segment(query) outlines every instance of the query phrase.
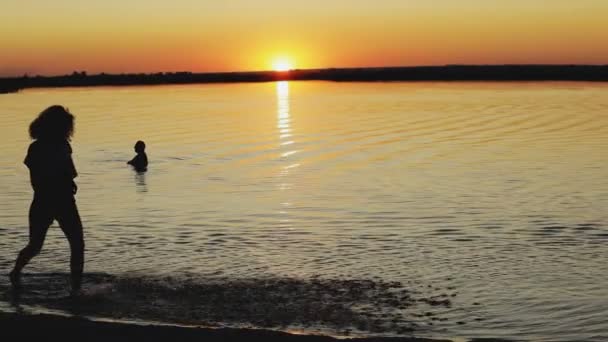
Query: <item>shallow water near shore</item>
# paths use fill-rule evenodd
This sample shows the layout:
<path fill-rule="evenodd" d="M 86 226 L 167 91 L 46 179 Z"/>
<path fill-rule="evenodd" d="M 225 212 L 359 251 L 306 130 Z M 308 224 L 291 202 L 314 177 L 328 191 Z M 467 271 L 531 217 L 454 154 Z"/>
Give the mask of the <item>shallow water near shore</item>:
<path fill-rule="evenodd" d="M 85 226 L 88 252 L 84 302 L 67 302 L 68 245 L 57 226 L 50 229 L 42 254 L 25 270 L 24 290 L 16 304 L 101 317 L 216 326 L 244 326 L 362 336 L 497 337 L 552 341 L 598 341 L 608 338 L 608 253 L 608 163 L 608 86 L 601 83 L 368 83 L 280 82 L 276 83 L 101 88 L 34 89 L 0 96 L 0 180 L 0 269 L 8 272 L 16 255 L 27 241 L 27 212 L 31 195 L 27 170 L 22 163 L 28 145 L 27 126 L 38 111 L 55 102 L 68 106 L 76 116 L 76 133 L 72 143 L 79 175 L 77 200 Z M 149 172 L 136 174 L 124 163 L 134 155 L 132 145 L 140 138 L 148 144 Z M 16 309 L 5 277 L 0 277 L 3 308 Z"/>

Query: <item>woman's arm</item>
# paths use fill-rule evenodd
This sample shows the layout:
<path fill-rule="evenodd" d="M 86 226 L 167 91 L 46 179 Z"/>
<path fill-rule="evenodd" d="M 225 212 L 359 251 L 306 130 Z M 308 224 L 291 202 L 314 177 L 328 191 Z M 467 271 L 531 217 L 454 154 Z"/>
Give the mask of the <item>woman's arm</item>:
<path fill-rule="evenodd" d="M 75 194 L 76 194 L 78 189 L 77 185 L 74 180 L 78 175 L 76 168 L 71 155 L 72 151 L 71 146 L 69 148 L 69 166 L 72 179 L 72 193 Z"/>

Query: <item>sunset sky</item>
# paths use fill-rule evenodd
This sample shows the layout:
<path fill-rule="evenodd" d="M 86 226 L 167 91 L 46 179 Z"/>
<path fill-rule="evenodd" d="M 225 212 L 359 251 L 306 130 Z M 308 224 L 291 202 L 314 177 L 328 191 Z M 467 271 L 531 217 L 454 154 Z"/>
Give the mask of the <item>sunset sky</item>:
<path fill-rule="evenodd" d="M 72 0 L 3 0 L 0 12 L 0 75 L 42 74 L 47 75 L 70 73 L 75 70 L 97 73 L 176 71 L 236 71 L 272 69 L 281 58 L 296 68 L 465 64 L 542 63 L 561 64 L 608 64 L 608 0 L 294 0 L 235 0 L 213 1 L 185 0 L 114 0 L 94 1 Z"/>

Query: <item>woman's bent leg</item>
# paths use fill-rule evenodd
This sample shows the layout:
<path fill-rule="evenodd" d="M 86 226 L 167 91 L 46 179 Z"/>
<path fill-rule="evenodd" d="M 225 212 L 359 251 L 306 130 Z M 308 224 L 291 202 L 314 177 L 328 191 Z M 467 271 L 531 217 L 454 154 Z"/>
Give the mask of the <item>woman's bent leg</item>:
<path fill-rule="evenodd" d="M 18 283 L 20 273 L 33 257 L 39 254 L 43 246 L 47 231 L 53 220 L 53 217 L 51 209 L 46 201 L 34 198 L 31 204 L 29 214 L 29 241 L 26 247 L 21 250 L 15 263 L 14 269 L 10 273 L 11 282 L 14 284 Z"/>

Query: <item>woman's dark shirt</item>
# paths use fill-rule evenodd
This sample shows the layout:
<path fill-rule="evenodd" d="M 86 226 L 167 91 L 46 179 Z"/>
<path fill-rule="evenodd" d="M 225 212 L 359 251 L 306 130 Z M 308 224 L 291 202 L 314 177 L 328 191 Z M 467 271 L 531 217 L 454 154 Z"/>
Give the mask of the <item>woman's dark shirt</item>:
<path fill-rule="evenodd" d="M 44 196 L 73 195 L 74 185 L 73 179 L 78 175 L 71 156 L 72 152 L 71 146 L 67 140 L 49 140 L 39 139 L 30 144 L 24 163 L 26 164 L 30 171 L 30 178 L 33 189 L 37 196 Z"/>

